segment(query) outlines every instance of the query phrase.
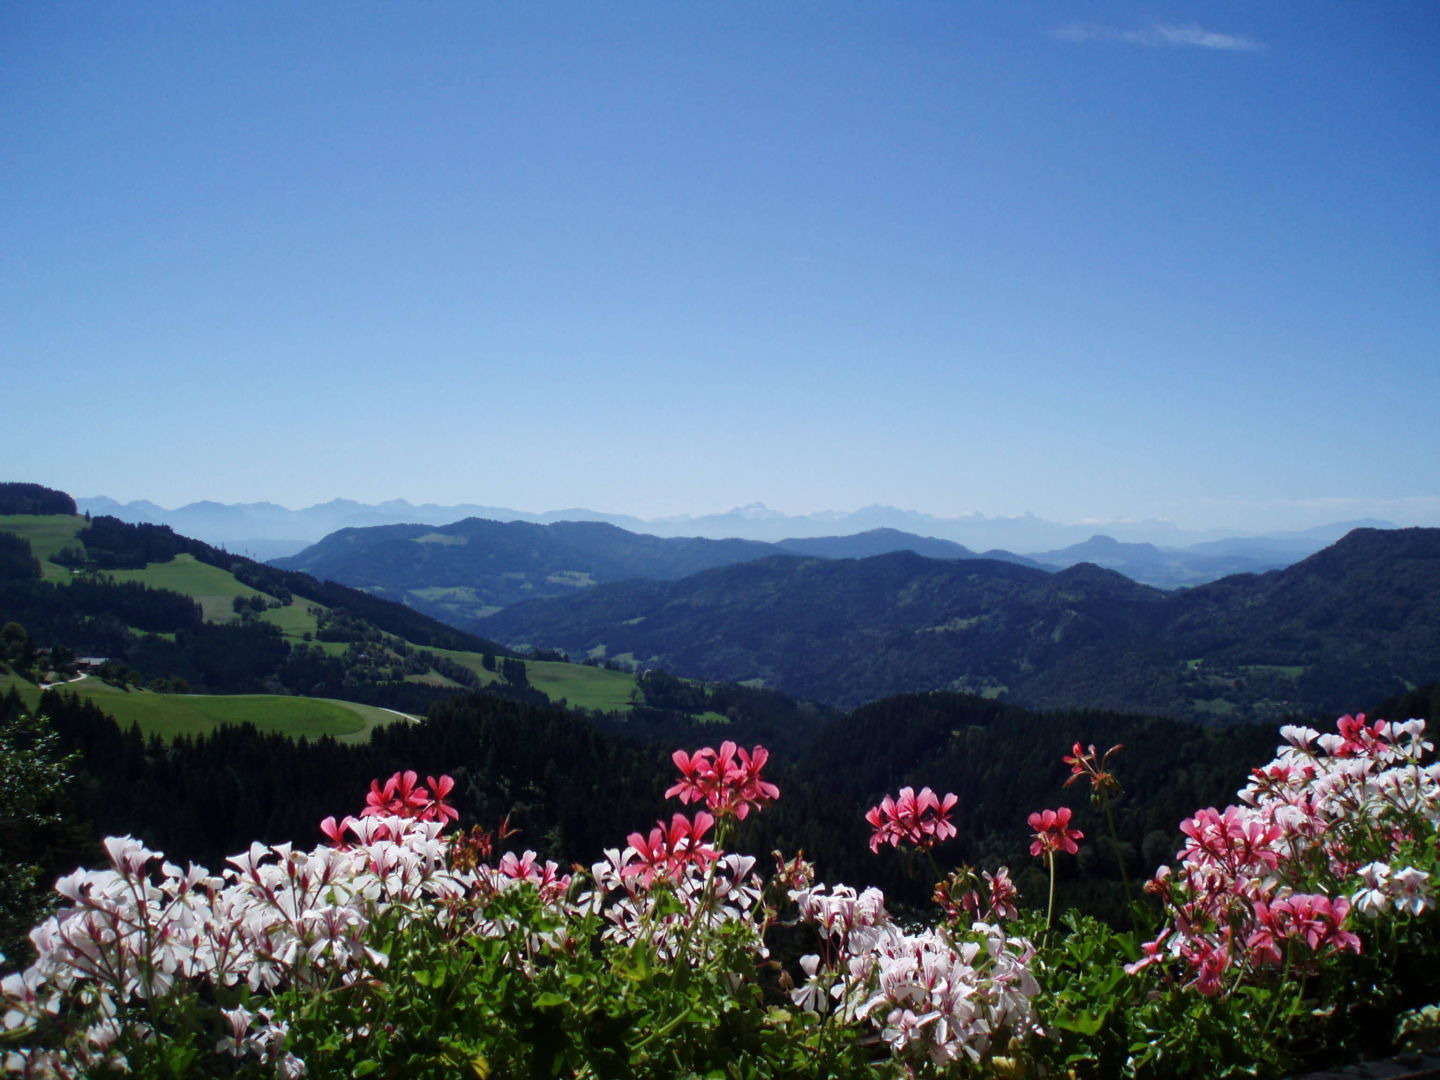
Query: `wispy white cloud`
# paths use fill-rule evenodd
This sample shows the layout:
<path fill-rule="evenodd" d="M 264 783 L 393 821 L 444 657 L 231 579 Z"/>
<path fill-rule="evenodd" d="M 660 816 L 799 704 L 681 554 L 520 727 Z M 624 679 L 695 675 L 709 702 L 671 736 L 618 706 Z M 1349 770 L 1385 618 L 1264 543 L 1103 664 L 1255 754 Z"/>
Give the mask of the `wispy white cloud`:
<path fill-rule="evenodd" d="M 1196 24 L 1183 24 L 1157 23 L 1145 29 L 1131 30 L 1093 24 L 1070 24 L 1056 28 L 1050 33 L 1057 39 L 1074 42 L 1110 41 L 1149 47 L 1193 47 L 1229 51 L 1257 52 L 1265 49 L 1264 44 L 1248 37 L 1208 30 Z"/>

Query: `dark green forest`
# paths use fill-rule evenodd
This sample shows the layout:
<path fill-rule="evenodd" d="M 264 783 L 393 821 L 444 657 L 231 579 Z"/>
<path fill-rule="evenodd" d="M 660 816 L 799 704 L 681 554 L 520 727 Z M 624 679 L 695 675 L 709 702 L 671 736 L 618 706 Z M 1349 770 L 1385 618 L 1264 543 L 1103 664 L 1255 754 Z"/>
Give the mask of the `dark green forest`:
<path fill-rule="evenodd" d="M 69 494 L 33 483 L 5 482 L 0 484 L 0 515 L 73 515 L 77 513 L 76 503 Z"/>

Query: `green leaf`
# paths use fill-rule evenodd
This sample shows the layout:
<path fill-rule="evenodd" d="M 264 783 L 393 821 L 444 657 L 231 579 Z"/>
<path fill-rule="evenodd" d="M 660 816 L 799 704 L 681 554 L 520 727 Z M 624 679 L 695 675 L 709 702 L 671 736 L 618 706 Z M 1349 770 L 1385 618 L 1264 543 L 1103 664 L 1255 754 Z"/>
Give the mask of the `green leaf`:
<path fill-rule="evenodd" d="M 1052 1020 L 1053 1025 L 1063 1030 L 1071 1031 L 1086 1037 L 1094 1036 L 1102 1027 L 1109 1010 L 1105 1009 L 1097 1013 L 1087 1012 L 1080 1012 L 1056 1016 Z"/>

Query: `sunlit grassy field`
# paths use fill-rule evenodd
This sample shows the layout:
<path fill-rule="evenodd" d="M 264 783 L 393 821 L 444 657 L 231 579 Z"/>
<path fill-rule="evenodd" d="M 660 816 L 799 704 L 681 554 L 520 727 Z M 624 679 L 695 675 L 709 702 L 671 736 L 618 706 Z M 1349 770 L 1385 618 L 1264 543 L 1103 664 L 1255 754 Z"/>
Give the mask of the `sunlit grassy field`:
<path fill-rule="evenodd" d="M 318 647 L 331 656 L 342 656 L 349 646 L 343 642 L 331 642 L 315 640 L 313 636 L 318 632 L 318 619 L 311 613 L 310 608 L 321 608 L 328 611 L 326 607 L 299 595 L 293 597 L 290 603 L 282 607 L 269 609 L 261 614 L 260 618 L 277 626 L 292 644 L 305 644 Z M 313 637 L 308 643 L 303 639 L 307 632 Z"/>
<path fill-rule="evenodd" d="M 635 686 L 634 676 L 629 673 L 560 662 L 525 660 L 529 683 L 554 700 L 565 699 L 570 706 L 607 711 L 628 711 L 631 707 L 631 693 Z M 435 654 L 449 658 L 473 671 L 487 683 L 498 681 L 497 674 L 484 670 L 481 653 L 455 650 L 434 649 Z"/>
<path fill-rule="evenodd" d="M 75 536 L 86 525 L 83 517 L 67 515 L 0 515 L 0 531 L 15 533 L 28 541 L 34 554 L 40 561 L 44 580 L 67 581 L 70 577 L 70 570 L 48 561 L 52 556 L 68 546 L 80 546 Z"/>
<path fill-rule="evenodd" d="M 526 660 L 526 666 L 530 683 L 554 700 L 565 699 L 573 706 L 608 711 L 628 711 L 631 706 L 631 694 L 636 685 L 634 676 L 630 673 L 561 662 Z"/>
<path fill-rule="evenodd" d="M 191 597 L 201 604 L 206 621 L 223 622 L 235 618 L 232 603 L 235 596 L 250 597 L 266 595 L 239 582 L 229 572 L 202 562 L 189 554 L 181 554 L 165 562 L 151 564 L 142 569 L 131 569 L 107 571 L 117 581 L 136 581 L 151 587 L 171 590 Z"/>
<path fill-rule="evenodd" d="M 402 719 L 399 715 L 376 707 L 338 700 L 278 695 L 211 695 L 163 694 L 142 690 L 119 690 L 91 676 L 58 689 L 90 699 L 124 728 L 136 723 L 145 734 L 171 738 L 181 735 L 207 734 L 226 724 L 250 723 L 259 730 L 301 737 L 333 736 L 344 742 L 364 742 L 373 728 Z M 12 684 L 31 708 L 37 703 L 41 692 L 34 685 L 18 679 L 8 672 L 0 672 L 0 693 L 6 693 Z"/>

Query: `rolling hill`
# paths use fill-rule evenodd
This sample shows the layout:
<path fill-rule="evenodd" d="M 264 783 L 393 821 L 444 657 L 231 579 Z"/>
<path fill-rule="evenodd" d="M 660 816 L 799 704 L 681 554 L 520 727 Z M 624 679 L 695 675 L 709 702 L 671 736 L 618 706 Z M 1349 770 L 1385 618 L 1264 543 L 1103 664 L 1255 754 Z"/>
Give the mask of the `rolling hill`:
<path fill-rule="evenodd" d="M 267 711 L 284 708 L 300 733 L 362 737 L 387 714 L 376 705 L 420 713 L 428 702 L 467 689 L 488 689 L 565 701 L 579 708 L 629 711 L 637 680 L 626 672 L 534 659 L 525 662 L 525 685 L 510 688 L 499 670 L 510 651 L 485 638 L 463 632 L 401 605 L 304 574 L 277 570 L 176 534 L 167 528 L 61 514 L 0 516 L 0 536 L 29 554 L 31 570 L 18 563 L 0 581 L 0 624 L 16 620 L 40 647 L 110 658 L 131 688 L 122 690 L 94 678 L 68 689 L 95 699 L 124 724 L 136 719 L 148 733 L 196 733 L 225 722 L 257 722 L 265 729 Z M 154 693 L 152 685 L 209 693 Z"/>
<path fill-rule="evenodd" d="M 639 736 L 723 723 L 782 742 L 791 728 L 809 730 L 820 713 L 811 705 L 742 687 L 700 686 L 651 672 L 643 680 L 627 670 L 524 656 L 387 600 L 328 581 L 255 563 L 159 527 L 65 514 L 0 515 L 0 628 L 14 620 L 29 638 L 28 698 L 38 695 L 37 682 L 71 653 L 107 658 L 107 681 L 90 677 L 65 689 L 98 702 L 124 724 L 136 720 L 147 733 L 199 735 L 223 723 L 255 722 L 261 729 L 359 739 L 396 710 L 417 715 L 444 698 L 474 690 L 536 704 L 549 702 L 607 715 L 606 721 Z M 34 503 L 27 484 L 21 506 L 54 509 L 69 497 L 50 491 L 51 502 Z"/>
<path fill-rule="evenodd" d="M 783 556 L 712 570 L 675 582 L 633 582 L 599 586 L 569 600 L 539 600 L 517 605 L 485 620 L 486 631 L 505 640 L 598 655 L 621 655 L 699 678 L 753 681 L 844 707 L 906 690 L 953 689 L 989 694 L 1032 705 L 1145 709 L 1176 716 L 1265 719 L 1381 698 L 1435 678 L 1440 666 L 1440 529 L 1356 530 L 1332 546 L 1284 570 L 1236 576 L 1171 594 L 1086 563 L 1054 574 L 993 560 L 943 561 L 902 553 L 838 562 Z"/>

